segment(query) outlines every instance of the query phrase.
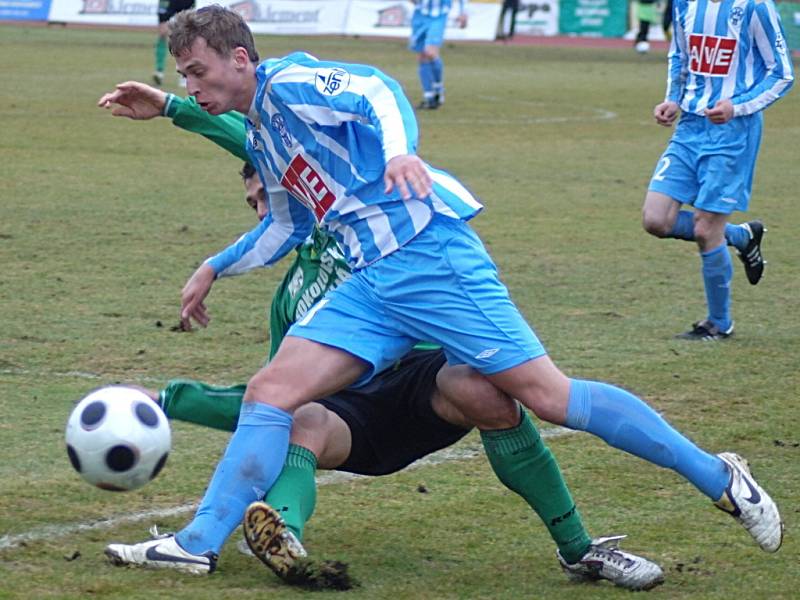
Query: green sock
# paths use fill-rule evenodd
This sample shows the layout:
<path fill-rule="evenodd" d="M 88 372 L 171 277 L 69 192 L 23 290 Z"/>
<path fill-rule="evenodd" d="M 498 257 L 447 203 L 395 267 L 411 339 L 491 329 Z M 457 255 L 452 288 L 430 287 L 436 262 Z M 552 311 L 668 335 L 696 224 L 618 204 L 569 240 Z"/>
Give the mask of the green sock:
<path fill-rule="evenodd" d="M 280 512 L 287 527 L 302 541 L 304 526 L 314 512 L 316 500 L 316 487 L 315 474 L 317 462 L 315 455 L 309 450 L 301 446 L 290 444 L 286 460 L 279 476 L 265 498 L 265 502 Z"/>
<path fill-rule="evenodd" d="M 155 71 L 163 73 L 164 69 L 167 50 L 167 45 L 165 37 L 158 36 L 155 46 Z"/>
<path fill-rule="evenodd" d="M 562 556 L 569 563 L 577 562 L 589 548 L 591 539 L 583 524 L 579 513 L 564 480 L 559 467 L 549 448 L 545 445 L 529 416 L 523 411 L 520 425 L 511 429 L 488 431 L 481 431 L 481 436 L 486 453 L 496 475 L 504 485 L 524 498 L 543 521 Z"/>
<path fill-rule="evenodd" d="M 168 418 L 185 421 L 204 426 L 229 431 L 234 431 L 237 425 L 242 402 L 246 387 L 242 385 L 230 387 L 217 387 L 191 380 L 172 380 L 159 395 L 160 404 Z"/>

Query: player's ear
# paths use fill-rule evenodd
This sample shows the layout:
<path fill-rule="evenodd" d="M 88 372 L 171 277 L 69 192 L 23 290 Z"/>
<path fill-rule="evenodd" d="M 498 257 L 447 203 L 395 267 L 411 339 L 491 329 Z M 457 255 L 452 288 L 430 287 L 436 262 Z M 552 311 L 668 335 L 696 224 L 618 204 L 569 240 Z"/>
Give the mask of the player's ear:
<path fill-rule="evenodd" d="M 245 69 L 250 62 L 248 51 L 243 47 L 239 46 L 233 50 L 233 55 L 234 63 L 237 69 Z"/>

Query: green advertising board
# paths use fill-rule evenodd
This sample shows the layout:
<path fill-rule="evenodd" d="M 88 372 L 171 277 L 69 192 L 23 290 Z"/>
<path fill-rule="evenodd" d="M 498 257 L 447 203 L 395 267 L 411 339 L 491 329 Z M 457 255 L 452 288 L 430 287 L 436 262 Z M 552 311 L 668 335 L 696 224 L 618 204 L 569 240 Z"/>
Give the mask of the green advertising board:
<path fill-rule="evenodd" d="M 776 4 L 785 32 L 787 40 L 787 44 L 790 49 L 794 51 L 800 51 L 800 2 L 777 2 Z"/>
<path fill-rule="evenodd" d="M 559 7 L 559 32 L 564 35 L 575 35 L 601 37 L 622 37 L 628 29 L 628 2 L 619 0 L 561 0 Z"/>

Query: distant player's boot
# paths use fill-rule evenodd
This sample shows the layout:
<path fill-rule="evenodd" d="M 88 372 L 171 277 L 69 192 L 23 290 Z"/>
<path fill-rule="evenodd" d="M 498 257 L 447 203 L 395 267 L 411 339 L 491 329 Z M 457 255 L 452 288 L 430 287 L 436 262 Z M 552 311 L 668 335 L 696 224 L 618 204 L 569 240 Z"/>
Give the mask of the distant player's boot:
<path fill-rule="evenodd" d="M 152 79 L 155 85 L 160 87 L 163 83 L 164 75 L 164 73 L 160 71 L 155 71 L 153 74 Z"/>
<path fill-rule="evenodd" d="M 608 580 L 617 586 L 631 590 L 646 590 L 663 583 L 664 579 L 663 571 L 659 565 L 645 558 L 619 550 L 618 543 L 627 536 L 614 536 L 595 538 L 586 554 L 577 562 L 573 564 L 567 563 L 557 550 L 557 556 L 562 568 L 571 580 L 577 582 L 588 582 L 602 580 Z"/>
<path fill-rule="evenodd" d="M 766 262 L 763 258 L 761 251 L 761 245 L 764 233 L 768 231 L 760 221 L 751 221 L 742 225 L 750 234 L 750 240 L 744 250 L 736 252 L 743 264 L 748 281 L 752 285 L 758 284 L 762 277 Z"/>
<path fill-rule="evenodd" d="M 247 508 L 243 522 L 244 537 L 251 551 L 279 577 L 286 578 L 292 567 L 298 560 L 308 555 L 302 545 L 292 532 L 286 528 L 280 513 L 264 502 L 254 502 Z"/>
<path fill-rule="evenodd" d="M 730 338 L 734 332 L 734 326 L 733 321 L 727 330 L 723 331 L 708 320 L 703 320 L 693 324 L 691 330 L 677 335 L 675 339 L 680 339 L 692 341 L 718 341 Z"/>
<path fill-rule="evenodd" d="M 431 96 L 433 97 L 426 98 L 421 101 L 417 108 L 423 110 L 434 110 L 438 108 L 439 104 L 435 96 Z"/>
<path fill-rule="evenodd" d="M 445 101 L 445 90 L 443 86 L 438 86 L 440 87 L 435 88 L 435 96 L 434 96 L 437 106 L 443 105 Z"/>
<path fill-rule="evenodd" d="M 731 473 L 731 479 L 721 498 L 714 503 L 716 507 L 728 513 L 746 528 L 762 549 L 768 552 L 776 552 L 781 546 L 784 526 L 776 504 L 766 492 L 759 486 L 751 475 L 747 461 L 736 454 L 727 452 L 717 455 L 727 465 Z"/>
<path fill-rule="evenodd" d="M 215 570 L 218 556 L 210 551 L 201 555 L 197 555 L 189 553 L 179 546 L 173 534 L 159 534 L 154 526 L 151 530 L 154 539 L 132 545 L 120 544 L 110 544 L 106 547 L 104 552 L 114 565 L 134 565 L 155 568 L 170 568 L 193 574 L 210 574 Z"/>

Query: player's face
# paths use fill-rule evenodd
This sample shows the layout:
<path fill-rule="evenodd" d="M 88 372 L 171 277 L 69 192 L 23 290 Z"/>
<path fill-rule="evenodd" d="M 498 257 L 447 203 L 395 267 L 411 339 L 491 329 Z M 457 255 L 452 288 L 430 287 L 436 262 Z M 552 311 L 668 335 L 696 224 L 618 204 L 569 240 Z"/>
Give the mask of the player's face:
<path fill-rule="evenodd" d="M 198 37 L 189 49 L 176 56 L 177 71 L 187 78 L 187 92 L 194 97 L 201 108 L 211 114 L 216 115 L 244 106 L 244 112 L 249 108 L 249 100 L 242 102 L 243 95 L 247 92 L 244 76 L 248 62 L 246 50 L 237 47 L 227 58 L 208 46 L 204 38 Z M 246 58 L 242 61 L 242 52 Z"/>
<path fill-rule="evenodd" d="M 263 220 L 269 212 L 265 196 L 264 189 L 259 176 L 257 174 L 245 180 L 246 198 L 248 205 L 256 211 L 259 221 Z"/>

